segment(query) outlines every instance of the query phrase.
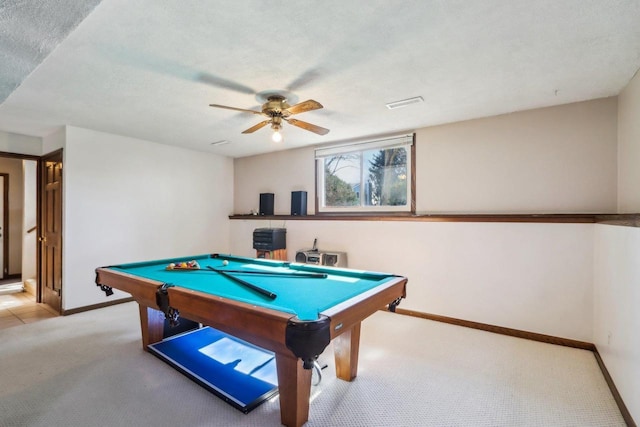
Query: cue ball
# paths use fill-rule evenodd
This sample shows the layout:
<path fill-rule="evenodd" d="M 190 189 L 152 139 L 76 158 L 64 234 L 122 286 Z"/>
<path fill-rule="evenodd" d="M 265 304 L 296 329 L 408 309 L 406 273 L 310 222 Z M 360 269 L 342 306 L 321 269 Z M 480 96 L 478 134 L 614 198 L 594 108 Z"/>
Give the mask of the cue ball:
<path fill-rule="evenodd" d="M 224 260 L 222 264 L 225 266 L 226 266 L 230 263 L 226 260 Z"/>

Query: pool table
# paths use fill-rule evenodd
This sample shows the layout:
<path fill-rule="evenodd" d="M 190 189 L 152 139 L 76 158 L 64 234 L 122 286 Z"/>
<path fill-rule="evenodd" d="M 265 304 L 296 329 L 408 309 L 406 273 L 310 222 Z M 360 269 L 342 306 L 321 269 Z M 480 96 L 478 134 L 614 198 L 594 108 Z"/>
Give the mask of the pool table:
<path fill-rule="evenodd" d="M 337 378 L 350 381 L 356 378 L 361 321 L 378 310 L 387 306 L 392 312 L 406 294 L 407 278 L 389 274 L 218 254 L 208 254 L 172 259 L 166 259 L 96 268 L 96 283 L 108 295 L 113 293 L 113 288 L 129 293 L 139 303 L 143 348 L 162 340 L 165 317 L 173 324 L 180 316 L 215 328 L 266 349 L 275 353 L 280 401 L 281 423 L 287 426 L 301 426 L 308 420 L 311 379 L 311 369 L 316 358 L 333 339 Z M 195 261 L 198 265 L 193 269 L 179 267 L 189 261 Z M 178 267 L 170 270 L 170 263 Z"/>

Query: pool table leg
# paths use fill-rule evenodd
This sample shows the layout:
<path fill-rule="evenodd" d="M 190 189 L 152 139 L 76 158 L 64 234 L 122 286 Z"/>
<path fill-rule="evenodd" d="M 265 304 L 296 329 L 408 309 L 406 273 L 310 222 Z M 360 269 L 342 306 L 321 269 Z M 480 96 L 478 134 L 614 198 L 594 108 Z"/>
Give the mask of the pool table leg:
<path fill-rule="evenodd" d="M 140 320 L 142 333 L 143 349 L 148 352 L 147 345 L 161 341 L 163 338 L 164 321 L 165 315 L 160 311 L 139 303 Z"/>
<path fill-rule="evenodd" d="M 358 363 L 359 347 L 361 323 L 358 322 L 333 340 L 335 362 L 336 366 L 336 376 L 341 379 L 347 381 L 352 381 L 357 375 Z"/>
<path fill-rule="evenodd" d="M 285 354 L 276 353 L 276 360 L 280 405 L 281 419 L 281 423 L 288 427 L 300 427 L 308 420 L 309 412 L 309 404 L 312 370 L 303 369 L 302 360 Z"/>

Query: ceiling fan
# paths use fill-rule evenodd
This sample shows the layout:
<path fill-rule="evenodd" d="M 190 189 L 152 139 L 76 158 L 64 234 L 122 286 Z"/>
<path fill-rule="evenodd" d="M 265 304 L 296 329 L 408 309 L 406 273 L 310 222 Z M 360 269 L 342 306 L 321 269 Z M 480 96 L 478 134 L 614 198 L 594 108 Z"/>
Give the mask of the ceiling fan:
<path fill-rule="evenodd" d="M 326 135 L 330 130 L 319 126 L 289 117 L 293 115 L 323 108 L 321 104 L 314 100 L 309 100 L 290 106 L 284 96 L 275 94 L 267 96 L 267 101 L 262 106 L 261 111 L 251 110 L 221 105 L 215 104 L 210 104 L 211 107 L 227 109 L 255 114 L 267 117 L 269 118 L 249 128 L 242 132 L 244 134 L 252 133 L 269 124 L 274 131 L 273 139 L 276 143 L 282 140 L 282 136 L 280 132 L 283 120 L 293 125 L 320 135 Z"/>

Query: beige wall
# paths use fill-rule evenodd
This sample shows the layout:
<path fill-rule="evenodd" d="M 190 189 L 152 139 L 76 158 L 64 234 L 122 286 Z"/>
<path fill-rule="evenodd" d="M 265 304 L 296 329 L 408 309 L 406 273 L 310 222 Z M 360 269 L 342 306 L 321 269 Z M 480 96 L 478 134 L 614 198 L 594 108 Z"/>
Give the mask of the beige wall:
<path fill-rule="evenodd" d="M 540 109 L 422 129 L 417 130 L 417 211 L 425 213 L 537 213 L 616 212 L 616 146 L 617 106 L 616 97 Z"/>
<path fill-rule="evenodd" d="M 234 159 L 234 169 L 238 172 L 234 173 L 234 213 L 243 214 L 248 214 L 251 210 L 258 211 L 260 193 L 275 193 L 274 214 L 290 214 L 291 191 L 308 191 L 308 213 L 312 214 L 314 209 L 315 185 L 314 152 L 313 148 L 303 148 L 272 153 L 263 155 Z"/>
<path fill-rule="evenodd" d="M 9 158 L 0 158 L 0 172 L 9 173 L 9 205 L 8 209 L 9 219 L 9 228 L 8 232 L 9 242 L 9 262 L 7 268 L 7 274 L 21 274 L 22 264 L 22 255 L 23 207 L 23 181 L 22 160 Z M 2 230 L 2 234 L 8 231 Z"/>
<path fill-rule="evenodd" d="M 616 211 L 617 155 L 617 98 L 606 98 L 597 100 L 523 112 L 416 130 L 416 201 L 417 213 L 612 213 Z M 291 191 L 304 190 L 308 192 L 308 212 L 313 214 L 315 203 L 315 171 L 313 147 L 235 159 L 234 212 L 239 214 L 258 209 L 260 192 L 273 192 L 275 196 L 275 214 L 289 214 Z"/>
<path fill-rule="evenodd" d="M 638 72 L 628 85 L 621 93 L 619 97 L 619 120 L 618 127 L 619 141 L 618 162 L 619 166 L 618 173 L 618 213 L 635 213 L 640 212 L 640 192 L 639 188 L 640 180 L 640 76 Z"/>
<path fill-rule="evenodd" d="M 244 255 L 256 254 L 251 247 L 252 229 L 260 227 L 287 227 L 288 259 L 293 260 L 297 249 L 309 248 L 316 237 L 321 249 L 348 252 L 349 267 L 395 272 L 409 277 L 409 295 L 403 307 L 425 312 L 591 342 L 593 323 L 593 227 L 587 224 L 520 224 L 444 223 L 364 221 L 235 221 L 231 222 L 232 252 Z M 616 212 L 616 98 L 603 99 L 422 129 L 416 131 L 417 209 L 419 213 L 517 213 Z M 260 192 L 275 192 L 275 214 L 290 213 L 290 191 L 308 190 L 310 213 L 314 210 L 315 188 L 314 147 L 309 147 L 235 160 L 234 191 L 234 213 L 247 213 L 258 206 Z"/>

